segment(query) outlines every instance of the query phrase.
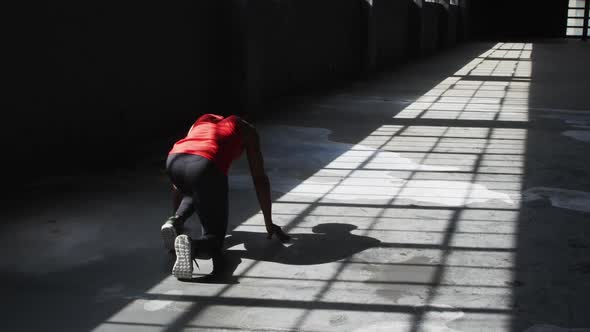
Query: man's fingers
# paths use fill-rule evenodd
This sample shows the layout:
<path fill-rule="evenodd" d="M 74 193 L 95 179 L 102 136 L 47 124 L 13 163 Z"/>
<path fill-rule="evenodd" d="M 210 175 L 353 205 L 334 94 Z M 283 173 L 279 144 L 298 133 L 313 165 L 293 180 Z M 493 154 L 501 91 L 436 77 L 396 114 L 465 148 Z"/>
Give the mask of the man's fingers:
<path fill-rule="evenodd" d="M 282 242 L 289 242 L 291 239 L 291 237 L 285 233 L 283 231 L 280 226 L 274 224 L 271 231 L 267 233 L 267 239 L 271 239 L 273 235 L 276 235 L 278 239 Z"/>
<path fill-rule="evenodd" d="M 277 236 L 281 242 L 286 242 L 290 241 L 291 237 L 285 233 L 281 230 L 278 230 L 276 233 Z"/>

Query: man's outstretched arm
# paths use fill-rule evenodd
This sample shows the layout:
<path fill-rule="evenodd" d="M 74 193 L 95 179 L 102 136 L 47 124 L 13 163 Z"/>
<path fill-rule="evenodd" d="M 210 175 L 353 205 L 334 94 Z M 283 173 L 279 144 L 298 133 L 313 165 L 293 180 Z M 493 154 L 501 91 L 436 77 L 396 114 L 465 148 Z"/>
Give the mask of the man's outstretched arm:
<path fill-rule="evenodd" d="M 264 169 L 264 162 L 260 146 L 259 136 L 255 128 L 243 120 L 242 128 L 244 137 L 244 142 L 246 151 L 251 174 L 260 206 L 263 214 L 266 228 L 268 234 L 267 238 L 270 239 L 274 233 L 283 242 L 289 241 L 290 237 L 282 231 L 280 227 L 272 223 L 270 181 Z"/>

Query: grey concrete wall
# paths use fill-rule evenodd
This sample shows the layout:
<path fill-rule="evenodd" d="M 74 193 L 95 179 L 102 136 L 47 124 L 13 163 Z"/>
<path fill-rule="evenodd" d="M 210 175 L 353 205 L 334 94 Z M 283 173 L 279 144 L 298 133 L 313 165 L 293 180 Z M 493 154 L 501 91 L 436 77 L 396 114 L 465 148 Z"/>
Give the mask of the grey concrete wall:
<path fill-rule="evenodd" d="M 325 85 L 342 78 L 353 78 L 360 73 L 398 64 L 413 56 L 433 54 L 444 45 L 453 45 L 457 38 L 446 39 L 449 34 L 457 35 L 456 19 L 447 27 L 447 10 L 440 4 L 409 0 L 376 0 L 372 1 L 358 0 L 330 1 L 292 0 L 272 1 L 237 1 L 233 6 L 239 13 L 243 43 L 244 75 L 242 94 L 246 106 L 251 113 L 260 110 L 269 98 Z"/>
<path fill-rule="evenodd" d="M 469 39 L 468 26 L 468 12 L 466 11 L 467 1 L 463 0 L 458 6 L 454 5 L 450 5 L 448 1 L 427 2 L 422 0 L 417 0 L 413 6 L 414 16 L 417 16 L 419 36 L 418 37 L 418 46 L 413 46 L 418 48 L 417 54 L 426 55 L 433 54 L 443 49 L 454 46 L 460 41 Z"/>
<path fill-rule="evenodd" d="M 361 73 L 398 64 L 413 56 L 432 54 L 445 47 L 454 45 L 457 41 L 459 12 L 455 6 L 452 14 L 441 4 L 410 0 L 328 0 L 319 2 L 310 0 L 236 1 L 233 5 L 238 14 L 242 44 L 243 74 L 241 93 L 245 106 L 249 112 L 264 112 L 263 107 L 268 99 L 288 93 L 294 93 L 308 89 L 328 85 L 335 80 L 354 77 Z"/>

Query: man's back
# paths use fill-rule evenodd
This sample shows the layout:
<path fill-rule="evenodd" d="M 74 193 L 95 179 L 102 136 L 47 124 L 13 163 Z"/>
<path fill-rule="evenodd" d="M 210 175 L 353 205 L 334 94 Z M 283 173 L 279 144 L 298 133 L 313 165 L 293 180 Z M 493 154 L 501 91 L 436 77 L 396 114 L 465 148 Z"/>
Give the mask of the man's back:
<path fill-rule="evenodd" d="M 240 118 L 234 115 L 225 118 L 221 116 L 213 114 L 205 114 L 196 121 L 191 128 L 186 137 L 176 142 L 169 154 L 181 153 L 198 155 L 213 161 L 226 175 L 233 160 L 237 159 L 243 151 L 243 140 L 240 131 Z"/>

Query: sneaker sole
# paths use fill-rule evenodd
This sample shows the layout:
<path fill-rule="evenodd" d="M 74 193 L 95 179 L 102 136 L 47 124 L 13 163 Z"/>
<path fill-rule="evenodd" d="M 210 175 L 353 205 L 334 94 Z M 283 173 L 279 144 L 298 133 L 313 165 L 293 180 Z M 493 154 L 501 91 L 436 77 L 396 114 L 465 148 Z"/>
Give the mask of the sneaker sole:
<path fill-rule="evenodd" d="M 178 235 L 175 228 L 171 225 L 163 225 L 161 229 L 161 233 L 164 245 L 165 248 L 170 251 L 174 250 L 174 246 L 175 240 Z"/>
<path fill-rule="evenodd" d="M 175 238 L 174 246 L 176 254 L 176 261 L 174 265 L 172 270 L 172 274 L 178 279 L 191 279 L 192 277 L 193 267 L 191 257 L 191 243 L 189 238 L 185 235 L 181 235 Z"/>

